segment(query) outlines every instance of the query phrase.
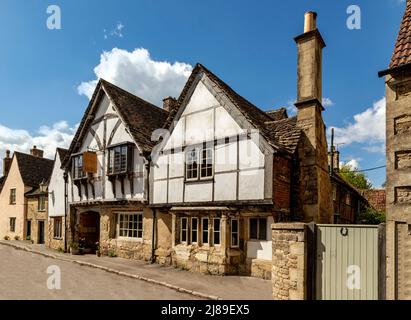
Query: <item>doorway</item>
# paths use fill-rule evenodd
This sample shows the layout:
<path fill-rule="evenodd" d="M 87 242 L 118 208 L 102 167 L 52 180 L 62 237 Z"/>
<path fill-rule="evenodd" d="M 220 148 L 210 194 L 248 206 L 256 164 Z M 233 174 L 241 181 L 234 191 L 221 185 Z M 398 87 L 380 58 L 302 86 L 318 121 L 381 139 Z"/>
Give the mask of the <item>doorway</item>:
<path fill-rule="evenodd" d="M 86 253 L 90 252 L 94 252 L 96 248 L 96 244 L 100 239 L 100 214 L 97 212 L 87 212 L 80 215 L 79 239 L 82 239 L 82 244 L 86 250 L 85 251 Z"/>
<path fill-rule="evenodd" d="M 43 221 L 38 221 L 38 244 L 44 244 L 45 242 L 45 222 Z"/>
<path fill-rule="evenodd" d="M 26 240 L 32 240 L 31 237 L 31 220 L 28 220 L 26 226 Z"/>

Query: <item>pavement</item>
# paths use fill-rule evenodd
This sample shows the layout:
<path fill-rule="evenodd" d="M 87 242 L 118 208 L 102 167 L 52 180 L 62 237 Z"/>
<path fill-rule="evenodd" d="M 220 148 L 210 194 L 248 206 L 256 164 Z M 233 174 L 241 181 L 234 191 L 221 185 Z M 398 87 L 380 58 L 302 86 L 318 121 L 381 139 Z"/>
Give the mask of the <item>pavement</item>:
<path fill-rule="evenodd" d="M 93 255 L 83 255 L 77 256 L 61 253 L 41 245 L 35 245 L 28 242 L 20 241 L 8 241 L 0 240 L 0 247 L 8 246 L 18 250 L 23 250 L 31 254 L 40 255 L 46 258 L 74 264 L 85 267 L 88 269 L 92 268 L 107 272 L 122 278 L 126 277 L 145 282 L 150 285 L 161 286 L 166 289 L 176 292 L 195 299 L 222 300 L 272 300 L 272 286 L 270 281 L 250 277 L 236 276 L 218 276 L 206 275 L 154 264 L 149 264 L 145 262 L 120 258 L 100 257 Z M 154 299 L 162 299 L 158 297 Z"/>

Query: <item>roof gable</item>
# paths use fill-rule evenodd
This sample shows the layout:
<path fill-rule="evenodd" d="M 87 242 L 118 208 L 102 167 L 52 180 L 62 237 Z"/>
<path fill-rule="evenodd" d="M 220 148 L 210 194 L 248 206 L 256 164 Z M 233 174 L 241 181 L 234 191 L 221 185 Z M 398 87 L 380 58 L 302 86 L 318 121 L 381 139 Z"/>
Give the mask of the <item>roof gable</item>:
<path fill-rule="evenodd" d="M 162 128 L 168 116 L 168 112 L 102 79 L 98 83 L 81 122 L 63 162 L 63 166 L 67 166 L 71 154 L 75 153 L 80 147 L 81 143 L 86 136 L 87 130 L 95 119 L 95 113 L 102 98 L 106 95 L 113 104 L 119 115 L 124 125 L 127 129 L 132 138 L 141 151 L 146 154 L 150 152 L 157 142 L 151 139 L 152 132 L 157 129 Z"/>
<path fill-rule="evenodd" d="M 407 0 L 405 12 L 403 17 L 398 35 L 395 46 L 393 55 L 390 64 L 390 69 L 400 67 L 406 64 L 411 63 L 411 1 Z"/>
<path fill-rule="evenodd" d="M 18 168 L 24 185 L 35 188 L 39 186 L 39 183 L 48 181 L 51 175 L 53 168 L 54 161 L 49 159 L 36 157 L 31 155 L 18 152 L 14 152 L 14 157 L 17 161 Z"/>
<path fill-rule="evenodd" d="M 293 153 L 300 137 L 301 131 L 296 126 L 296 121 L 281 122 L 288 118 L 285 109 L 275 110 L 270 113 L 266 113 L 238 94 L 224 82 L 201 64 L 197 64 L 182 91 L 178 100 L 178 107 L 171 112 L 165 124 L 172 132 L 174 128 L 175 122 L 181 115 L 199 81 L 201 81 L 204 74 L 209 81 L 209 90 L 221 104 L 223 106 L 228 107 L 224 102 L 224 98 L 229 101 L 231 105 L 234 105 L 236 109 L 252 128 L 259 130 L 261 135 L 275 152 Z M 281 130 L 281 133 L 270 132 L 274 129 L 280 129 L 283 124 L 287 130 Z M 248 129 L 244 121 L 240 125 L 243 129 Z M 277 120 L 281 121 L 275 125 L 274 123 Z M 238 117 L 233 116 L 233 118 L 238 119 Z M 291 137 L 287 138 L 288 134 Z"/>

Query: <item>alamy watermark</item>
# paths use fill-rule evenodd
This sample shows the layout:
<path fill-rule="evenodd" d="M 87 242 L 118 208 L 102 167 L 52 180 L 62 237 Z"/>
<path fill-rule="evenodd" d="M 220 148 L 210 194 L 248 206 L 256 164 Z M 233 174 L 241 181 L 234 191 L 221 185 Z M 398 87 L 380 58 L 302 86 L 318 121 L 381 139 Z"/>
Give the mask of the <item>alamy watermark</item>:
<path fill-rule="evenodd" d="M 47 268 L 47 274 L 49 275 L 47 279 L 47 288 L 50 290 L 61 290 L 61 271 L 60 267 L 55 265 L 52 265 Z"/>
<path fill-rule="evenodd" d="M 360 30 L 361 28 L 361 8 L 357 5 L 350 5 L 347 9 L 347 14 L 349 15 L 346 22 L 346 25 L 349 30 Z"/>
<path fill-rule="evenodd" d="M 51 5 L 47 7 L 47 14 L 49 15 L 46 22 L 47 28 L 50 30 L 61 30 L 62 26 L 61 19 L 61 8 L 57 5 Z"/>

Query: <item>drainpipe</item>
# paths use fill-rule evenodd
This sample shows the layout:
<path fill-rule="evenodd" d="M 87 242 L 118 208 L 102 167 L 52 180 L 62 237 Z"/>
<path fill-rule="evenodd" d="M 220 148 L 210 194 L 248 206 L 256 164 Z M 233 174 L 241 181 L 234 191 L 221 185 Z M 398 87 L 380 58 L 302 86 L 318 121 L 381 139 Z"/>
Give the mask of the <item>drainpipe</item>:
<path fill-rule="evenodd" d="M 66 253 L 67 251 L 67 219 L 68 201 L 68 174 L 66 170 L 63 175 L 64 179 L 65 191 L 65 197 L 64 195 L 65 200 L 64 205 L 65 209 L 64 224 L 64 249 Z"/>
<path fill-rule="evenodd" d="M 152 264 L 156 263 L 155 262 L 155 253 L 156 247 L 155 243 L 156 239 L 156 211 L 155 209 L 151 209 L 153 217 L 152 230 L 152 244 L 151 257 L 150 259 Z M 150 203 L 150 175 L 152 159 L 150 154 L 147 158 L 148 162 L 146 164 L 147 177 L 146 184 L 147 196 L 147 200 L 148 206 Z"/>

